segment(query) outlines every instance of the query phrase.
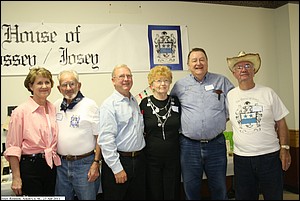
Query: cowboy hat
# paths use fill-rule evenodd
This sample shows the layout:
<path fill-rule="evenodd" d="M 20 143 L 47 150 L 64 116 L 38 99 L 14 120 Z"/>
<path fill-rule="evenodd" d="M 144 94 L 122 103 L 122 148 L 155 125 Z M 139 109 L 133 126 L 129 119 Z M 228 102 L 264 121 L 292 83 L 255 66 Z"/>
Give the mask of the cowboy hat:
<path fill-rule="evenodd" d="M 229 68 L 233 73 L 233 67 L 238 63 L 242 61 L 247 61 L 252 63 L 254 67 L 254 72 L 257 73 L 261 65 L 261 61 L 260 57 L 258 53 L 254 54 L 255 53 L 247 53 L 247 54 L 243 51 L 241 51 L 237 57 L 227 58 L 227 63 Z"/>

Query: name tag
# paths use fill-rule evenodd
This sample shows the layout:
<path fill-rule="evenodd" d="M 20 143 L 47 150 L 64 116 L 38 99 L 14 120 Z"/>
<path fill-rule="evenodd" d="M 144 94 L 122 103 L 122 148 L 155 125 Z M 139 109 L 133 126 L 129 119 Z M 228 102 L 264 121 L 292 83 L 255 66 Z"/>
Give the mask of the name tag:
<path fill-rule="evenodd" d="M 172 109 L 173 111 L 178 113 L 178 106 L 172 106 Z"/>
<path fill-rule="evenodd" d="M 209 85 L 207 85 L 205 86 L 205 90 L 208 91 L 215 89 L 214 88 L 213 84 Z"/>
<path fill-rule="evenodd" d="M 58 121 L 62 121 L 63 117 L 63 114 L 61 113 L 57 113 L 56 116 L 56 120 Z"/>
<path fill-rule="evenodd" d="M 263 106 L 253 106 L 252 111 L 255 112 L 262 112 L 263 110 Z"/>

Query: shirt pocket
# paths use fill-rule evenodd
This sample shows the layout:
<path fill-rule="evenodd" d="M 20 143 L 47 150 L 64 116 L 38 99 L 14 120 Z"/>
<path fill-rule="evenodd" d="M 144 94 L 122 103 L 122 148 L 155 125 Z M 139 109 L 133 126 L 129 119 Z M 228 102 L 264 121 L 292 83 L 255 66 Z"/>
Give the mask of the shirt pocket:
<path fill-rule="evenodd" d="M 122 107 L 121 105 L 117 107 L 116 106 L 117 115 L 116 113 L 117 121 L 122 124 L 127 124 L 132 117 L 132 109 L 129 107 Z"/>
<path fill-rule="evenodd" d="M 210 104 L 208 104 L 208 108 L 209 108 L 213 110 L 218 110 L 220 111 L 224 109 L 224 102 L 225 96 L 224 98 L 224 93 L 219 94 L 215 93 L 212 89 L 211 91 L 207 92 L 208 93 L 206 97 L 206 102 Z"/>

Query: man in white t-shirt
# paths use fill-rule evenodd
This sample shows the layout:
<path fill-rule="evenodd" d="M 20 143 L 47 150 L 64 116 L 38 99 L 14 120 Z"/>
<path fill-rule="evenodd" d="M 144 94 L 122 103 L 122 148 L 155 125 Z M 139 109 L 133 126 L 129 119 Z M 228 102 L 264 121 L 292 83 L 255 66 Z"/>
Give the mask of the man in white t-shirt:
<path fill-rule="evenodd" d="M 254 82 L 254 76 L 258 71 L 261 64 L 261 60 L 259 54 L 247 53 L 241 52 L 237 57 L 227 58 L 227 63 L 229 68 L 238 82 L 238 86 L 230 91 L 227 96 L 229 115 L 233 130 L 234 152 L 235 197 L 238 200 L 258 200 L 260 192 L 266 200 L 283 200 L 283 171 L 287 170 L 291 163 L 291 157 L 289 151 L 289 133 L 285 118 L 289 112 L 279 97 L 271 88 L 265 86 L 259 85 Z"/>
<path fill-rule="evenodd" d="M 101 157 L 100 148 L 97 142 L 99 123 L 99 113 L 98 106 L 94 100 L 84 97 L 80 90 L 81 85 L 77 71 L 72 70 L 64 70 L 58 76 L 59 84 L 58 88 L 63 97 L 54 103 L 57 111 L 56 118 L 59 128 L 57 151 L 61 159 L 61 166 L 57 170 L 57 174 L 55 194 L 59 196 L 65 196 L 65 200 L 74 200 L 75 195 L 80 200 L 96 200 L 97 195 L 100 183 L 99 173 L 99 168 L 101 164 Z"/>

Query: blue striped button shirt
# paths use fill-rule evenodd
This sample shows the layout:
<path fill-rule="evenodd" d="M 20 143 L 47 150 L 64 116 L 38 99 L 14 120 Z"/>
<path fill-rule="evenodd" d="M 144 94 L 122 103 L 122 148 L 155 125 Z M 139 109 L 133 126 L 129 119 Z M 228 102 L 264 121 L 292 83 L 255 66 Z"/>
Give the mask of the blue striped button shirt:
<path fill-rule="evenodd" d="M 145 142 L 143 134 L 144 128 L 143 117 L 140 111 L 140 109 L 136 100 L 131 94 L 131 98 L 125 97 L 115 90 L 113 94 L 104 101 L 100 108 L 100 122 L 98 142 L 101 148 L 102 154 L 106 163 L 112 170 L 114 174 L 120 172 L 123 168 L 120 162 L 119 157 L 119 153 L 116 151 L 122 151 L 126 152 L 139 151 L 145 147 Z"/>
<path fill-rule="evenodd" d="M 226 96 L 229 90 L 235 87 L 226 77 L 218 74 L 208 72 L 202 81 L 197 80 L 192 74 L 188 75 L 175 83 L 170 94 L 178 97 L 180 101 L 182 109 L 181 123 L 182 125 L 182 134 L 189 138 L 197 140 L 204 139 L 211 139 L 215 137 L 226 129 L 226 123 L 228 115 L 226 104 Z"/>

